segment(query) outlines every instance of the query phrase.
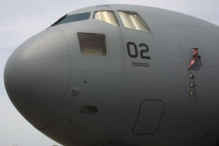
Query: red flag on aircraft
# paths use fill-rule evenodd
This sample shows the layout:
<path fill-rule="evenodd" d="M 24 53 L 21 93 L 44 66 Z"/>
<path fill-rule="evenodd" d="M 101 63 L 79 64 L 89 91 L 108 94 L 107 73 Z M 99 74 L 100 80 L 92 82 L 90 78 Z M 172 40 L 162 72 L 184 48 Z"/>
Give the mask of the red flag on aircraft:
<path fill-rule="evenodd" d="M 188 69 L 190 69 L 196 62 L 197 56 L 198 58 L 197 53 L 198 55 L 198 49 L 196 48 L 194 48 L 194 51 L 193 58 L 189 64 Z"/>

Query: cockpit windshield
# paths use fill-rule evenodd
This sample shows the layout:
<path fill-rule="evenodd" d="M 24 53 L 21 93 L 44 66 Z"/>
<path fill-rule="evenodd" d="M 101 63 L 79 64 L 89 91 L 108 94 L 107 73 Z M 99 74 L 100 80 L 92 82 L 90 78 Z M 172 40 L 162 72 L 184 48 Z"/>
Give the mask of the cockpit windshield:
<path fill-rule="evenodd" d="M 62 24 L 67 23 L 78 21 L 86 20 L 90 18 L 90 12 L 86 12 L 86 13 L 77 14 L 71 15 L 66 15 L 61 18 L 52 25 L 50 26 L 54 26 Z"/>
<path fill-rule="evenodd" d="M 95 11 L 94 18 L 94 19 L 98 20 L 103 21 L 112 25 L 119 26 L 118 20 L 117 19 L 113 11 L 97 11 L 96 13 Z"/>
<path fill-rule="evenodd" d="M 139 13 L 128 11 L 118 11 L 120 17 L 123 23 L 124 27 L 131 29 L 143 31 L 148 32 L 150 32 L 150 29 L 149 28 L 144 21 L 138 14 Z"/>

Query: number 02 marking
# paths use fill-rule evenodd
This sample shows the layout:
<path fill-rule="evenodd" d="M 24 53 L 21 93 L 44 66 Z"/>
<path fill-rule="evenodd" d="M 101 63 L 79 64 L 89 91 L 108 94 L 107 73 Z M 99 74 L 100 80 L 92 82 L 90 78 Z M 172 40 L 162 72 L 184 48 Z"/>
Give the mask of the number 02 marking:
<path fill-rule="evenodd" d="M 136 44 L 132 42 L 128 42 L 127 44 L 127 48 L 128 54 L 131 58 L 137 58 L 138 57 L 138 53 L 137 46 Z M 139 44 L 140 49 L 141 48 L 144 47 L 140 52 L 140 57 L 143 59 L 151 59 L 151 57 L 150 56 L 146 56 L 146 52 L 147 54 L 149 52 L 149 48 L 146 44 L 143 43 Z M 130 46 L 133 46 L 134 48 L 134 53 L 131 53 L 131 49 Z"/>

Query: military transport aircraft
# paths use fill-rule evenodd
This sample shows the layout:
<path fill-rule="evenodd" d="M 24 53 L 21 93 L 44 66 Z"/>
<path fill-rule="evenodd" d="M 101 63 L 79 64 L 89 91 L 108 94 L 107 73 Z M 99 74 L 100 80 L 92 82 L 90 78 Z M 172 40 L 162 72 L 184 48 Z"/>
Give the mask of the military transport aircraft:
<path fill-rule="evenodd" d="M 218 146 L 219 136 L 219 27 L 205 21 L 179 13 L 145 6 L 121 5 L 102 5 L 79 9 L 65 15 L 47 29 L 30 38 L 15 50 L 8 60 L 5 67 L 4 78 L 6 90 L 13 104 L 24 117 L 37 129 L 54 140 L 64 145 L 81 146 Z"/>

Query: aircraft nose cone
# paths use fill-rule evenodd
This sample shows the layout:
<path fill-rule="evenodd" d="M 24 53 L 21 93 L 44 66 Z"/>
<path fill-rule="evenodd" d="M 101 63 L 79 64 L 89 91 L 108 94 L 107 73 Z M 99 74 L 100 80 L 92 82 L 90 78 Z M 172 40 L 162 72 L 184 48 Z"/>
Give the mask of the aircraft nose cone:
<path fill-rule="evenodd" d="M 19 47 L 15 50 L 9 58 L 6 64 L 4 74 L 4 80 L 6 89 L 9 97 L 14 105 L 25 118 L 30 122 L 37 128 L 42 128 L 48 125 L 54 119 L 55 115 L 59 109 L 62 102 L 64 98 L 67 87 L 69 81 L 70 71 L 70 64 L 69 49 L 67 41 L 64 34 L 60 31 L 55 30 L 51 29 L 43 32 L 31 38 L 25 42 Z"/>

